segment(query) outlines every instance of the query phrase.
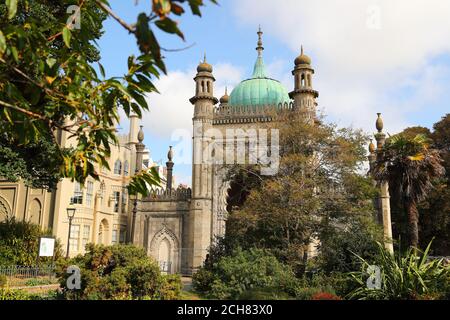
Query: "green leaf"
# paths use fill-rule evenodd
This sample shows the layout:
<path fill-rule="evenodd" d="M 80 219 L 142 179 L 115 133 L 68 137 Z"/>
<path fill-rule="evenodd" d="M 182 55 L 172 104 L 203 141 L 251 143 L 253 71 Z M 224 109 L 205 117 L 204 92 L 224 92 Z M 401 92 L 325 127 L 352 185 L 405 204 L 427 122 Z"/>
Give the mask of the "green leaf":
<path fill-rule="evenodd" d="M 2 31 L 0 29 L 0 55 L 1 57 L 6 50 L 6 40 L 4 35 Z"/>
<path fill-rule="evenodd" d="M 6 0 L 6 5 L 8 9 L 8 19 L 12 19 L 16 14 L 17 12 L 17 8 L 18 0 Z"/>
<path fill-rule="evenodd" d="M 178 27 L 177 23 L 174 21 L 168 18 L 164 18 L 166 19 L 159 20 L 155 22 L 156 26 L 167 33 L 176 34 L 184 40 L 184 36 L 183 34 Z"/>
<path fill-rule="evenodd" d="M 70 48 L 71 34 L 71 33 L 70 29 L 66 26 L 65 26 L 62 33 L 64 42 L 66 46 Z"/>

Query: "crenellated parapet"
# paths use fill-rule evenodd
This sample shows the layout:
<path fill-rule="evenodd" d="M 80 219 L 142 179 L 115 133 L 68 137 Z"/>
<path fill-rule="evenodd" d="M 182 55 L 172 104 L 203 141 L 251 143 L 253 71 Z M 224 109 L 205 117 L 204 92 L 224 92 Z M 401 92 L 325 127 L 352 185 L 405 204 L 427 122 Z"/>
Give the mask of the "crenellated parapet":
<path fill-rule="evenodd" d="M 187 201 L 191 199 L 192 197 L 192 193 L 191 188 L 179 188 L 177 189 L 157 189 L 151 192 L 149 196 L 143 199 L 143 201 Z"/>
<path fill-rule="evenodd" d="M 289 103 L 280 103 L 277 105 L 253 106 L 230 106 L 225 104 L 215 108 L 214 111 L 213 124 L 217 125 L 224 124 L 251 123 L 264 122 L 268 122 L 272 121 L 272 117 L 276 114 L 288 110 L 295 110 L 295 105 L 293 101 Z"/>

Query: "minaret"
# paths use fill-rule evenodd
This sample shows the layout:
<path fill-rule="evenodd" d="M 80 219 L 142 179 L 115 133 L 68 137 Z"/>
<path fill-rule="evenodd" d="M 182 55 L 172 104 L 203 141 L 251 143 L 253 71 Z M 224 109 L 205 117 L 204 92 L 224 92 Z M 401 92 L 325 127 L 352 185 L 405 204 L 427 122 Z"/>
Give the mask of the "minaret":
<path fill-rule="evenodd" d="M 170 146 L 169 149 L 167 157 L 168 157 L 168 161 L 166 162 L 167 174 L 166 190 L 170 193 L 171 193 L 172 189 L 173 165 L 174 167 L 173 157 L 173 153 L 172 146 Z"/>
<path fill-rule="evenodd" d="M 311 66 L 311 60 L 308 56 L 304 54 L 303 45 L 301 48 L 301 54 L 295 60 L 295 67 L 292 73 L 294 76 L 294 90 L 289 95 L 294 101 L 295 109 L 302 113 L 304 113 L 307 118 L 313 122 L 316 117 L 316 109 L 317 105 L 316 98 L 318 98 L 319 94 L 313 87 L 312 82 L 314 70 Z"/>
<path fill-rule="evenodd" d="M 204 61 L 200 63 L 197 69 L 197 74 L 194 79 L 196 84 L 195 96 L 189 100 L 194 106 L 193 129 L 193 149 L 192 182 L 192 197 L 191 208 L 189 216 L 189 252 L 187 258 L 187 264 L 188 272 L 195 272 L 203 263 L 206 256 L 208 247 L 210 246 L 212 213 L 212 167 L 209 161 L 209 155 L 205 155 L 203 151 L 208 150 L 208 145 L 211 139 L 210 134 L 212 127 L 214 108 L 218 101 L 213 94 L 213 86 L 215 79 L 212 73 L 213 69 L 211 65 L 207 63 L 205 54 Z"/>
<path fill-rule="evenodd" d="M 392 230 L 391 218 L 390 201 L 389 186 L 388 182 L 382 181 L 377 181 L 377 185 L 380 191 L 380 194 L 377 207 L 378 211 L 378 215 L 381 220 L 383 226 L 384 236 L 384 241 L 385 247 L 389 252 L 393 253 Z M 386 134 L 382 132 L 384 126 L 383 121 L 381 117 L 381 113 L 377 113 L 378 117 L 376 121 L 376 128 L 378 132 L 374 135 L 377 142 L 377 147 L 376 151 L 371 146 L 371 153 L 374 154 L 376 153 L 376 161 L 381 161 L 383 157 L 384 147 L 386 139 Z M 373 155 L 372 155 L 371 159 L 373 164 L 371 164 L 372 170 L 375 163 Z"/>
<path fill-rule="evenodd" d="M 145 146 L 143 143 L 144 137 L 143 126 L 141 126 L 137 136 L 138 143 L 135 144 L 136 150 L 135 174 L 139 173 L 142 169 L 143 160 L 143 156 L 145 148 Z M 135 236 L 136 224 L 136 220 L 138 208 L 138 195 L 135 195 L 133 201 L 133 205 L 131 219 L 131 226 L 130 235 L 129 239 L 130 243 L 135 243 L 136 235 Z"/>

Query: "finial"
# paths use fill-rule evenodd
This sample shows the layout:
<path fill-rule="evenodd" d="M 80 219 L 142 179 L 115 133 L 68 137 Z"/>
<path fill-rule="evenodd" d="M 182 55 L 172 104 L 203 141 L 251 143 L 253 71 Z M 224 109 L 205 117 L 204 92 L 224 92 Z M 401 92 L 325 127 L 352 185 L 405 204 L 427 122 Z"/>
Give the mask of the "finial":
<path fill-rule="evenodd" d="M 204 61 L 202 62 L 206 63 L 207 62 L 206 57 L 206 52 L 204 52 Z"/>
<path fill-rule="evenodd" d="M 303 45 L 301 45 L 301 55 L 304 55 L 304 52 Z"/>
<path fill-rule="evenodd" d="M 262 56 L 262 52 L 264 49 L 262 41 L 262 37 L 263 33 L 261 29 L 261 26 L 259 26 L 258 33 L 257 31 L 258 37 L 257 47 L 256 49 L 258 52 L 258 57 L 260 57 Z"/>
<path fill-rule="evenodd" d="M 169 149 L 167 157 L 168 157 L 169 162 L 172 162 L 173 157 L 173 153 L 172 146 L 169 146 Z"/>
<path fill-rule="evenodd" d="M 370 154 L 373 154 L 375 151 L 375 146 L 373 142 L 373 139 L 370 139 L 369 150 Z"/>
<path fill-rule="evenodd" d="M 227 92 L 227 85 L 225 88 L 225 95 L 229 94 Z"/>
<path fill-rule="evenodd" d="M 144 139 L 144 136 L 143 127 L 141 124 L 140 129 L 138 133 L 138 139 L 139 143 L 142 143 Z"/>
<path fill-rule="evenodd" d="M 381 113 L 377 113 L 378 119 L 377 117 L 376 124 L 376 129 L 377 129 L 379 133 L 383 133 L 382 132 L 384 125 L 383 121 L 381 117 Z"/>

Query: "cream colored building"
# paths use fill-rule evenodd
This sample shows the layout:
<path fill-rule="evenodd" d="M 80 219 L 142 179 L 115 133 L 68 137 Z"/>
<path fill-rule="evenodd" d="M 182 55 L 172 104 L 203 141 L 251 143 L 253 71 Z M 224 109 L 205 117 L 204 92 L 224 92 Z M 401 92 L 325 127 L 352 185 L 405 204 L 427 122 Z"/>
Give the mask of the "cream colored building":
<path fill-rule="evenodd" d="M 13 216 L 19 220 L 27 220 L 39 225 L 44 229 L 51 229 L 54 236 L 60 240 L 65 251 L 67 246 L 68 234 L 68 223 L 67 210 L 69 206 L 77 209 L 72 224 L 70 238 L 70 257 L 84 252 L 85 244 L 90 243 L 107 244 L 124 243 L 128 242 L 130 234 L 130 208 L 131 202 L 127 193 L 127 185 L 136 168 L 136 147 L 139 129 L 139 120 L 137 116 L 131 116 L 129 133 L 125 135 L 119 135 L 119 145 L 111 147 L 111 156 L 109 160 L 110 171 L 105 168 L 97 170 L 100 178 L 98 182 L 92 178 L 88 178 L 83 188 L 79 184 L 68 179 L 64 179 L 58 183 L 56 190 L 49 191 L 27 187 L 21 182 L 13 183 L 0 180 L 0 220 Z M 75 141 L 67 138 L 67 133 L 61 132 L 57 137 L 59 144 L 66 147 L 73 146 Z M 156 166 L 149 155 L 149 150 L 144 150 L 142 168 Z M 158 166 L 158 171 L 162 177 L 165 173 L 165 168 Z"/>

